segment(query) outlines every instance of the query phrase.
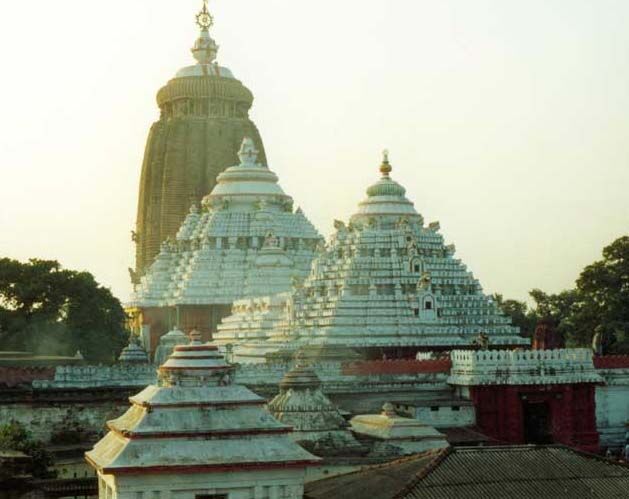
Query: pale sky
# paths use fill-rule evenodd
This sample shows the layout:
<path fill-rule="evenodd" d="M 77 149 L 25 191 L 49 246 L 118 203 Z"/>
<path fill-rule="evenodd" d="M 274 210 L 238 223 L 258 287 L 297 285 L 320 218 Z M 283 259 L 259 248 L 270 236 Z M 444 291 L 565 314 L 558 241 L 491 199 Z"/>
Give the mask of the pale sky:
<path fill-rule="evenodd" d="M 347 220 L 376 178 L 382 148 L 389 148 L 393 174 L 427 222 L 439 220 L 446 242 L 456 244 L 458 255 L 482 282 L 484 290 L 523 300 L 534 286 L 553 293 L 572 286 L 582 267 L 599 258 L 603 247 L 629 230 L 629 0 L 216 0 L 209 3 L 216 20 L 212 33 L 221 47 L 218 59 L 255 94 L 251 115 L 263 137 L 271 169 L 279 175 L 281 184 L 325 236 L 330 235 L 333 219 Z M 141 162 L 149 126 L 159 117 L 154 94 L 181 67 L 193 63 L 189 49 L 198 34 L 193 20 L 202 0 L 112 0 L 97 2 L 81 0 L 3 2 L 0 8 L 0 95 L 0 255 L 24 260 L 30 257 L 57 259 L 67 268 L 87 270 L 125 302 L 130 290 L 127 268 L 135 266 L 130 230 L 134 228 Z"/>

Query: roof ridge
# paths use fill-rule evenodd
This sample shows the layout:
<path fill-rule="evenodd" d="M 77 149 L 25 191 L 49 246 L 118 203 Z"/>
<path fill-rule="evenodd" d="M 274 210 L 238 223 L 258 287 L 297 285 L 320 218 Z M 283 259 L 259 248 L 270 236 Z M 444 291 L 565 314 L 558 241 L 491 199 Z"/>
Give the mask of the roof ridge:
<path fill-rule="evenodd" d="M 456 450 L 453 446 L 449 446 L 438 451 L 434 459 L 416 473 L 415 477 L 405 484 L 403 488 L 393 496 L 393 499 L 402 499 L 411 492 L 417 483 L 418 483 L 435 469 L 449 456 Z"/>

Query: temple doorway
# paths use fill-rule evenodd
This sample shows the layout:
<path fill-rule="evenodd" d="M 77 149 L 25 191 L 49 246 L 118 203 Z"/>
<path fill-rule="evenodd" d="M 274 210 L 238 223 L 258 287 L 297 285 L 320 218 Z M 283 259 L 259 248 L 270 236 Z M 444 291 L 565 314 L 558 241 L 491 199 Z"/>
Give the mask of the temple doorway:
<path fill-rule="evenodd" d="M 533 444 L 548 444 L 553 442 L 551 431 L 550 419 L 550 411 L 548 403 L 544 401 L 537 402 L 523 401 L 524 423 L 524 438 L 526 443 Z"/>

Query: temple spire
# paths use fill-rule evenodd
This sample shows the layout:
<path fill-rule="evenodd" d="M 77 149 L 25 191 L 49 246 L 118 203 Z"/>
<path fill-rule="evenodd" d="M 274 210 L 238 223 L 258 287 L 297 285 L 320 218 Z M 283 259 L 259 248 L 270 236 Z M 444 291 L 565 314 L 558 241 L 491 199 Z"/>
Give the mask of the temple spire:
<path fill-rule="evenodd" d="M 196 23 L 200 29 L 200 34 L 191 50 L 194 57 L 199 64 L 205 65 L 210 64 L 215 60 L 217 53 L 219 47 L 209 33 L 209 28 L 213 26 L 214 20 L 208 9 L 208 0 L 203 0 L 203 4 L 202 8 L 196 16 Z"/>

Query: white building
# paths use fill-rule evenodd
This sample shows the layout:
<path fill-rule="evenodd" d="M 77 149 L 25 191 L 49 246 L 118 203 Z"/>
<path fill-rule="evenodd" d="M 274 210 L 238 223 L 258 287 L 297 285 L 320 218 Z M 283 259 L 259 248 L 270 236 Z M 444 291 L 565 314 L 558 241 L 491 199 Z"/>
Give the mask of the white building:
<path fill-rule="evenodd" d="M 318 460 L 290 439 L 291 428 L 277 421 L 264 408 L 264 400 L 246 388 L 231 383 L 232 367 L 225 362 L 215 346 L 200 343 L 196 337 L 189 345 L 178 345 L 173 354 L 159 370 L 160 383 L 148 387 L 130 399 L 132 406 L 124 415 L 107 423 L 110 432 L 86 454 L 87 461 L 98 471 L 100 499 L 107 499 L 207 499 L 302 498 L 306 465 L 317 464 Z"/>
<path fill-rule="evenodd" d="M 347 224 L 335 221 L 336 231 L 326 248 L 313 262 L 310 275 L 290 292 L 275 296 L 242 299 L 235 302 L 231 315 L 220 324 L 215 339 L 221 344 L 234 344 L 235 359 L 244 362 L 263 362 L 267 353 L 298 348 L 304 345 L 326 345 L 335 348 L 343 346 L 360 350 L 373 358 L 406 356 L 412 358 L 419 349 L 442 349 L 472 345 L 482 334 L 493 345 L 512 346 L 529 344 L 528 340 L 518 335 L 518 330 L 483 291 L 478 281 L 460 260 L 454 257 L 454 246 L 445 244 L 437 222 L 424 225 L 423 218 L 405 196 L 405 189 L 390 177 L 391 167 L 385 154 L 379 180 L 367 189 L 367 197 Z"/>

